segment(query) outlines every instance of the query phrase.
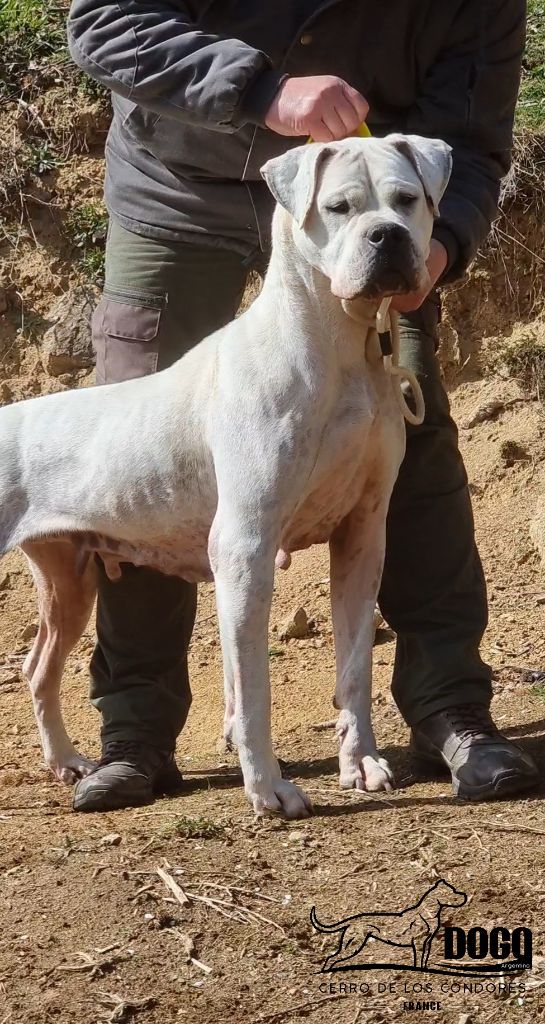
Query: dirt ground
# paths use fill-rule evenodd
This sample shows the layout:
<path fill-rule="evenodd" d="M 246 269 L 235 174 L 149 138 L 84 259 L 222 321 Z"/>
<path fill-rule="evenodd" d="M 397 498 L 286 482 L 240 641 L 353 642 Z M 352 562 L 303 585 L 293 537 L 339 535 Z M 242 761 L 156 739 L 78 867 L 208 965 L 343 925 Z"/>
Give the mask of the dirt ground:
<path fill-rule="evenodd" d="M 14 552 L 0 565 L 0 731 L 2 742 L 0 770 L 0 1024 L 93 1024 L 134 1021 L 150 1024 L 297 1021 L 336 1024 L 395 1021 L 422 1014 L 458 1024 L 505 1020 L 534 1021 L 545 1017 L 543 937 L 545 803 L 543 788 L 524 800 L 472 806 L 453 800 L 447 779 L 423 781 L 414 775 L 407 747 L 409 736 L 389 693 L 395 638 L 383 630 L 374 651 L 374 719 L 379 742 L 395 771 L 398 788 L 388 797 L 341 792 L 337 787 L 334 731 L 315 727 L 331 717 L 334 656 L 328 602 L 327 549 L 318 548 L 295 557 L 289 573 L 278 573 L 270 633 L 275 745 L 288 775 L 309 790 L 316 815 L 301 823 L 254 819 L 243 794 L 236 758 L 216 751 L 222 718 L 221 669 L 212 587 L 202 587 L 191 658 L 194 704 L 177 752 L 185 779 L 184 792 L 146 808 L 86 817 L 71 811 L 71 791 L 54 782 L 43 768 L 29 696 L 19 670 L 36 620 L 32 587 L 22 557 Z M 483 648 L 495 671 L 494 718 L 545 766 L 545 688 L 538 674 L 545 668 L 545 578 L 528 536 L 528 522 L 545 483 L 542 405 L 524 396 L 513 381 L 464 382 L 451 391 L 457 422 L 465 424 L 492 399 L 505 402 L 503 412 L 460 433 L 471 483 L 479 541 L 490 592 L 491 620 Z M 308 916 L 314 904 L 321 921 L 330 922 L 364 911 L 397 911 L 413 904 L 440 877 L 469 895 L 453 922 L 464 927 L 530 927 L 534 936 L 534 970 L 487 984 L 459 979 L 394 970 L 320 974 L 321 962 L 335 947 L 335 936 L 315 934 Z M 87 664 L 93 643 L 92 624 L 69 661 L 64 684 L 64 708 L 69 731 L 86 753 L 98 753 L 98 718 L 87 698 Z M 280 642 L 277 630 L 287 614 L 301 604 L 316 623 L 314 634 L 302 641 Z M 165 876 L 182 886 L 181 904 L 164 881 Z M 417 1000 L 427 999 L 435 1008 L 421 1012 Z M 17 395 L 17 379 L 7 383 Z"/>

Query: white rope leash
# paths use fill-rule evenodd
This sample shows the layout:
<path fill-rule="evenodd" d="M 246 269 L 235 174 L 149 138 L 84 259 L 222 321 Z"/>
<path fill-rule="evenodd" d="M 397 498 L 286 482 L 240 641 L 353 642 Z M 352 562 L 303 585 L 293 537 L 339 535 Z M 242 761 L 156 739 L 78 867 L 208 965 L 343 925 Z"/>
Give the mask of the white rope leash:
<path fill-rule="evenodd" d="M 414 373 L 410 370 L 399 365 L 400 340 L 398 316 L 397 312 L 390 309 L 391 297 L 383 299 L 377 312 L 376 321 L 376 330 L 380 334 L 390 331 L 392 353 L 383 357 L 384 366 L 387 373 L 391 375 L 397 400 L 401 411 L 404 417 L 410 424 L 418 426 L 423 423 L 425 412 L 424 399 L 420 385 Z M 408 383 L 411 389 L 416 409 L 416 413 L 412 411 L 407 402 L 403 393 L 402 386 L 403 381 Z"/>

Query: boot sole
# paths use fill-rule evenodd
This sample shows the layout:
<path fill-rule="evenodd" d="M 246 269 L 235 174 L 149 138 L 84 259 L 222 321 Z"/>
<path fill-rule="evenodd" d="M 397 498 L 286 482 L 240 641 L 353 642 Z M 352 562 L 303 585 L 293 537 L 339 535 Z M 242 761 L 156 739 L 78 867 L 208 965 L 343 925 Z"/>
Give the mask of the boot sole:
<path fill-rule="evenodd" d="M 539 784 L 540 778 L 538 773 L 526 776 L 516 772 L 504 772 L 493 781 L 482 786 L 470 787 L 460 781 L 452 772 L 447 763 L 443 760 L 424 753 L 412 751 L 412 762 L 417 773 L 427 779 L 436 778 L 443 778 L 450 776 L 455 797 L 465 801 L 474 802 L 505 798 L 535 788 Z"/>
<path fill-rule="evenodd" d="M 133 779 L 128 786 L 120 788 L 96 785 L 87 786 L 80 797 L 76 789 L 73 801 L 74 810 L 80 812 L 100 812 L 118 810 L 125 808 L 144 806 L 153 803 L 156 796 L 171 794 L 180 791 L 184 780 L 176 765 L 168 767 L 159 774 L 152 785 L 149 781 L 140 788 L 136 787 Z"/>
<path fill-rule="evenodd" d="M 154 795 L 152 790 L 131 793 L 118 793 L 110 788 L 101 788 L 97 787 L 90 790 L 86 790 L 80 799 L 76 792 L 73 802 L 73 809 L 78 812 L 103 812 L 117 810 L 126 808 L 144 806 L 154 802 Z"/>

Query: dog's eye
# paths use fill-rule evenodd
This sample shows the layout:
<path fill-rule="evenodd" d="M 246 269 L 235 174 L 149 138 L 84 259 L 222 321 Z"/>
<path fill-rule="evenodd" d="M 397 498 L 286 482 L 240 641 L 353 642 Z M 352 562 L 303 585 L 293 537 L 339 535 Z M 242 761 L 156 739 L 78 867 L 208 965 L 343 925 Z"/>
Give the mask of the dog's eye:
<path fill-rule="evenodd" d="M 333 204 L 327 206 L 326 209 L 330 212 L 340 214 L 344 214 L 348 213 L 350 208 L 347 200 L 341 200 Z"/>
<path fill-rule="evenodd" d="M 411 194 L 405 193 L 400 193 L 396 198 L 396 205 L 397 205 L 403 208 L 409 208 L 413 206 L 417 201 L 417 197 Z"/>

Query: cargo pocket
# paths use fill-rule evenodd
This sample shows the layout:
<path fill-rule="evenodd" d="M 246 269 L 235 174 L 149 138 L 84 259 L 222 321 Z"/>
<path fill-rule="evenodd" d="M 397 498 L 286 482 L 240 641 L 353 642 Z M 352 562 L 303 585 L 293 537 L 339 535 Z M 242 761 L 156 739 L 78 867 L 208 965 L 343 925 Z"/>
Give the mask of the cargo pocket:
<path fill-rule="evenodd" d="M 157 370 L 159 350 L 161 317 L 166 303 L 166 296 L 140 293 L 135 291 L 106 287 L 92 318 L 92 338 L 96 359 L 96 384 L 119 382 L 152 374 Z"/>

